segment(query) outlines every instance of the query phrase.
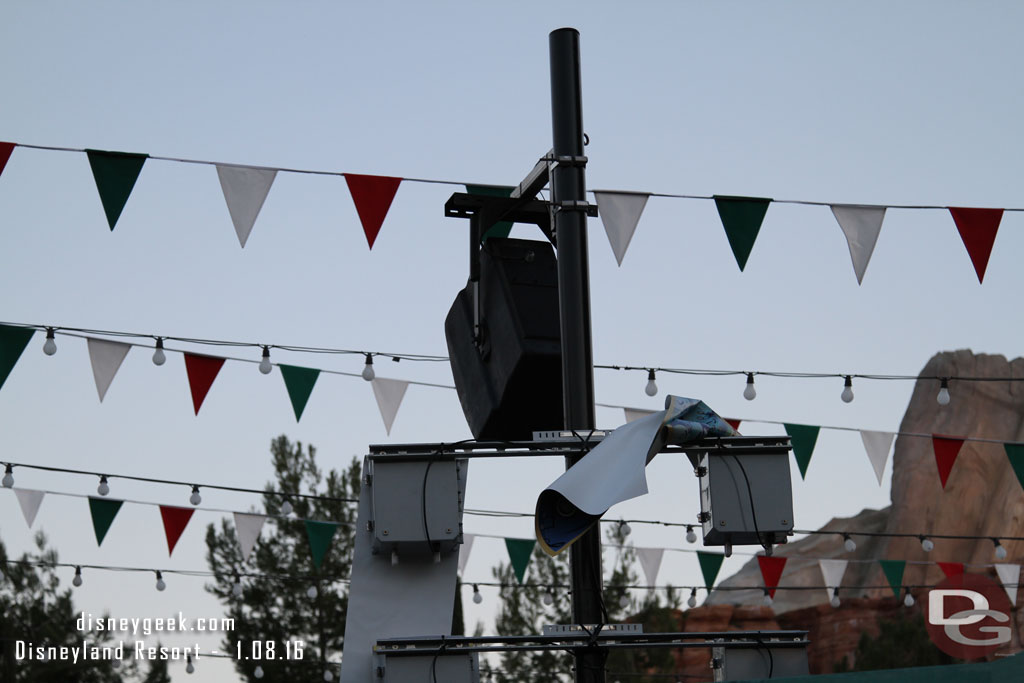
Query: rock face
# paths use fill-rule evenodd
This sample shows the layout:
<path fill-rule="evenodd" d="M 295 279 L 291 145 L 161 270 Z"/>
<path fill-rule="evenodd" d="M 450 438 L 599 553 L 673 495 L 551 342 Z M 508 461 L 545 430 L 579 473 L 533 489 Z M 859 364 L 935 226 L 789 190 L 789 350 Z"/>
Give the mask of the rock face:
<path fill-rule="evenodd" d="M 830 596 L 826 590 L 779 590 L 771 610 L 781 628 L 807 628 L 811 633 L 811 671 L 826 672 L 845 654 L 851 655 L 862 630 L 874 631 L 874 622 L 888 610 L 898 606 L 877 559 L 907 559 L 903 581 L 905 585 L 934 585 L 944 578 L 934 561 L 948 560 L 980 565 L 996 563 L 992 538 L 1024 537 L 1024 491 L 1008 461 L 1002 443 L 1008 441 L 1024 442 L 1024 381 L 949 381 L 950 403 L 941 407 L 936 400 L 941 381 L 932 377 L 1024 377 L 1024 358 L 1008 361 L 1001 356 L 975 354 L 965 350 L 934 355 L 921 372 L 895 442 L 890 506 L 882 510 L 865 510 L 853 517 L 832 519 L 823 530 L 850 530 L 985 536 L 980 540 L 934 539 L 934 550 L 925 553 L 919 539 L 855 536 L 856 551 L 846 553 L 841 535 L 813 535 L 776 548 L 777 555 L 789 557 L 779 586 L 822 586 L 818 558 L 851 559 L 842 584 L 849 586 L 880 586 L 869 590 L 840 589 L 841 607 L 834 610 L 828 603 Z M 943 491 L 939 478 L 931 434 L 989 439 L 993 442 L 965 441 Z M 685 619 L 687 630 L 696 630 L 689 621 L 702 609 L 721 610 L 729 605 L 760 605 L 763 598 L 761 591 L 714 591 L 701 609 L 690 610 Z M 755 558 L 720 585 L 759 585 L 763 581 Z M 1024 565 L 1024 541 L 1002 541 L 1008 553 L 1006 562 Z M 1015 611 L 1015 637 L 1005 652 L 1022 650 L 1024 612 Z M 967 570 L 995 576 L 993 569 L 978 566 Z M 742 628 L 729 619 L 728 629 Z"/>

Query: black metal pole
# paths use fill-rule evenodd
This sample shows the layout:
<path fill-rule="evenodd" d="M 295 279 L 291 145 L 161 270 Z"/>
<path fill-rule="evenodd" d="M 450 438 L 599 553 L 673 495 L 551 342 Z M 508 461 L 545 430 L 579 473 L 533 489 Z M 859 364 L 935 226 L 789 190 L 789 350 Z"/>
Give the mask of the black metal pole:
<path fill-rule="evenodd" d="M 564 421 L 566 429 L 589 430 L 595 428 L 592 345 L 591 337 L 588 254 L 585 205 L 586 196 L 579 42 L 579 32 L 571 27 L 552 31 L 549 37 L 552 99 L 553 151 L 556 163 L 550 178 L 557 244 Z M 603 623 L 601 543 L 599 526 L 595 526 L 570 547 L 573 621 L 582 624 Z M 576 682 L 603 683 L 605 679 L 602 653 L 581 648 L 576 655 Z M 568 457 L 567 468 L 571 467 L 579 458 Z"/>

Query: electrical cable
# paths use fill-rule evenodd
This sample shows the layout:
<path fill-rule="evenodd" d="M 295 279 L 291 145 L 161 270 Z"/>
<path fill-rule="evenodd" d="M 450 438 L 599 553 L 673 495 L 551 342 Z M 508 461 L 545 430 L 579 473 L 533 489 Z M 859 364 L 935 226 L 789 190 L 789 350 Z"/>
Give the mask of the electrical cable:
<path fill-rule="evenodd" d="M 746 483 L 751 512 L 755 533 L 759 544 L 764 548 L 766 555 L 771 555 L 771 549 L 770 544 L 766 543 L 762 540 L 761 533 L 757 522 L 755 505 L 752 493 L 752 488 L 745 467 L 737 455 L 730 455 L 739 467 Z"/>

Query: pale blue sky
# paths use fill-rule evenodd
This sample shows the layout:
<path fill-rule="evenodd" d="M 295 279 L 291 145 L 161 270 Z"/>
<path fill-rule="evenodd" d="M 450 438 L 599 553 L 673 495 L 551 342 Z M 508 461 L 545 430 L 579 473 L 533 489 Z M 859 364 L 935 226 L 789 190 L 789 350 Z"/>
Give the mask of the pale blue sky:
<path fill-rule="evenodd" d="M 686 194 L 736 194 L 834 202 L 1023 207 L 1019 28 L 1024 10 L 1016 3 L 855 2 L 697 3 L 224 3 L 5 3 L 0 9 L 0 140 L 117 150 L 215 161 L 500 184 L 517 183 L 550 146 L 547 35 L 552 29 L 574 25 L 582 34 L 585 127 L 590 137 L 588 187 Z M 466 277 L 465 222 L 443 218 L 443 203 L 457 187 L 403 183 L 371 253 L 342 179 L 280 173 L 244 250 L 240 250 L 212 167 L 148 161 L 114 233 L 108 230 L 85 155 L 16 149 L 0 181 L 0 316 L 2 320 L 258 342 L 444 354 L 443 317 Z M 754 370 L 916 373 L 936 351 L 964 348 L 1016 357 L 1020 351 L 1022 214 L 1006 214 L 981 286 L 947 211 L 889 211 L 863 286 L 857 285 L 843 236 L 828 208 L 772 204 L 744 273 L 739 273 L 712 202 L 652 198 L 620 269 L 597 220 L 590 223 L 594 356 L 601 363 Z M 341 466 L 371 443 L 456 440 L 469 436 L 454 391 L 411 386 L 388 438 L 368 384 L 358 379 L 323 375 L 298 426 L 277 372 L 265 378 L 252 365 L 228 362 L 195 418 L 179 354 L 157 369 L 141 349 L 130 353 L 101 406 L 97 400 L 84 341 L 60 338 L 57 356 L 44 357 L 39 335 L 0 392 L 0 421 L 6 459 L 260 488 L 269 477 L 268 441 L 280 433 L 317 445 L 324 465 Z M 743 379 L 659 377 L 661 391 L 701 398 L 723 415 L 895 431 L 912 385 L 859 381 L 852 405 L 840 402 L 841 381 L 759 380 L 757 401 L 742 400 Z M 50 497 L 37 518 L 66 562 L 204 569 L 202 530 L 220 514 L 197 513 L 169 561 L 156 509 L 125 505 L 101 549 L 96 549 L 83 500 Z M 888 477 L 879 488 L 856 434 L 823 431 L 805 482 L 794 479 L 797 526 L 807 527 L 888 502 Z M 144 617 L 181 604 L 197 617 L 218 612 L 199 579 L 176 577 L 163 594 L 154 591 L 152 577 L 93 574 L 74 596 L 83 609 Z M 473 463 L 467 505 L 525 512 L 562 463 Z M 698 509 L 696 482 L 681 462 L 654 462 L 650 494 L 608 514 L 692 521 Z M 598 402 L 657 408 L 664 397 L 646 398 L 642 374 L 596 372 Z M 13 495 L 0 495 L 0 537 L 13 553 L 31 542 Z M 19 471 L 18 485 L 81 493 L 95 490 L 90 479 Z M 381 363 L 381 376 L 450 383 L 446 365 Z M 467 568 L 467 580 L 486 580 L 503 554 L 500 542 L 479 539 Z M 111 495 L 183 504 L 188 492 L 117 482 Z M 694 557 L 669 553 L 658 582 L 699 583 Z M 468 517 L 466 531 L 528 537 L 531 523 Z M 281 354 L 274 360 L 358 372 L 359 359 Z M 684 546 L 681 533 L 636 525 L 637 545 Z M 245 510 L 254 499 L 208 492 L 204 506 Z M 228 663 L 204 661 L 193 681 L 231 678 Z M 490 620 L 496 597 L 491 591 L 482 606 L 467 604 L 469 620 Z M 620 425 L 621 411 L 598 409 L 600 426 Z"/>

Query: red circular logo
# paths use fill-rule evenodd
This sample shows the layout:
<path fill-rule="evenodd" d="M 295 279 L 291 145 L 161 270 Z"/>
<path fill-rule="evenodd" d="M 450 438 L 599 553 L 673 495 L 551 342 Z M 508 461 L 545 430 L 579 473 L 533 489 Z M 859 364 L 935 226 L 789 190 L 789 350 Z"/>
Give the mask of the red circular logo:
<path fill-rule="evenodd" d="M 928 591 L 924 605 L 926 625 L 930 638 L 940 650 L 954 657 L 965 660 L 975 660 L 991 654 L 1012 640 L 1012 607 L 1007 594 L 1003 587 L 983 575 L 965 573 L 949 577 L 935 587 Z"/>

